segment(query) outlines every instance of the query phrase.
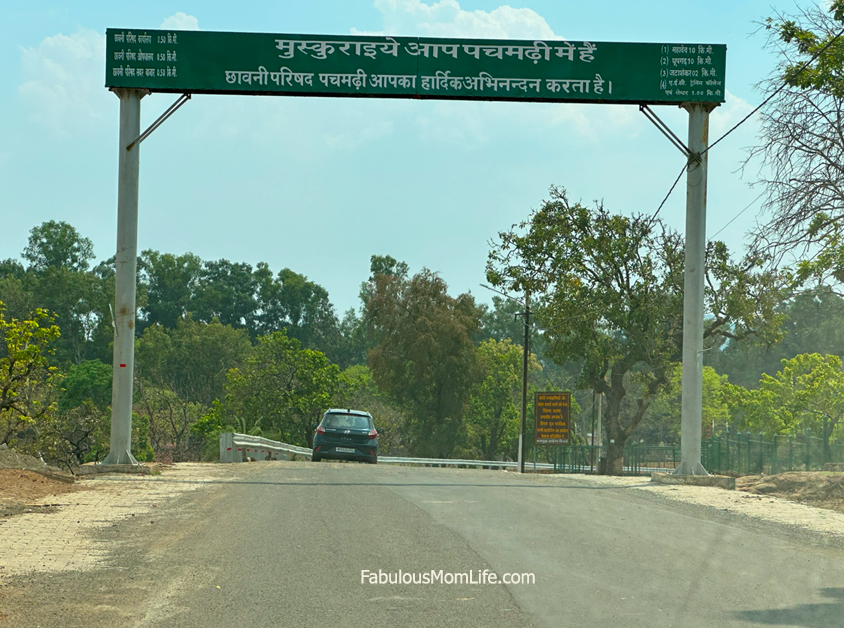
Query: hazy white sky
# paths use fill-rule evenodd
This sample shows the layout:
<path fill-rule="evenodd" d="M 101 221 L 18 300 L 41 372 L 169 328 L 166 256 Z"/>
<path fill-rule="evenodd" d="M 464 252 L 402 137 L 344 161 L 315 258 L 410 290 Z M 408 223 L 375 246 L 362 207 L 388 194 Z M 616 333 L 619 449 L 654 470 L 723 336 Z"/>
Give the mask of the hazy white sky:
<path fill-rule="evenodd" d="M 268 263 L 275 272 L 287 266 L 326 287 L 339 312 L 354 306 L 372 254 L 388 254 L 408 262 L 413 272 L 426 266 L 441 273 L 453 292 L 470 291 L 486 302 L 490 295 L 481 288 L 489 240 L 539 206 L 551 184 L 566 187 L 573 199 L 602 199 L 608 208 L 622 212 L 654 212 L 683 165 L 683 157 L 633 106 L 213 96 L 196 96 L 142 144 L 139 247 L 177 253 L 192 251 L 203 258 Z M 762 49 L 766 37 L 757 24 L 775 9 L 794 11 L 794 2 L 725 0 L 606 0 L 602 1 L 530 0 L 505 6 L 495 1 L 420 0 L 200 1 L 38 1 L 0 0 L 0 259 L 20 255 L 32 227 L 50 219 L 68 221 L 93 241 L 99 259 L 113 255 L 115 239 L 118 99 L 103 87 L 105 28 L 153 29 L 158 28 L 329 34 L 372 32 L 401 35 L 535 39 L 563 36 L 569 40 L 727 43 L 727 103 L 712 114 L 713 140 L 760 102 L 754 85 L 770 73 L 776 60 Z M 712 235 L 759 196 L 749 186 L 755 173 L 738 174 L 745 148 L 755 142 L 756 123 L 746 124 L 710 153 L 708 235 Z M 718 237 L 738 249 L 756 218 L 758 201 Z M 681 184 L 660 214 L 679 230 L 683 228 L 685 189 Z M 172 95 L 151 95 L 142 101 L 142 125 L 148 125 L 177 98 Z M 685 140 L 687 115 L 675 107 L 660 107 L 656 112 Z"/>

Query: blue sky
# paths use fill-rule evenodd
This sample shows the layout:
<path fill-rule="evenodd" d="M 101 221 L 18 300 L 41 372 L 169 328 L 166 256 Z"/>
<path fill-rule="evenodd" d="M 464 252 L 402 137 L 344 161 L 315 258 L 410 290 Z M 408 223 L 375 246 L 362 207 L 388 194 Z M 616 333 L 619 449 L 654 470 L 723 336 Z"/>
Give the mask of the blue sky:
<path fill-rule="evenodd" d="M 454 293 L 470 291 L 485 302 L 491 295 L 481 288 L 489 240 L 540 205 L 552 183 L 567 188 L 571 198 L 590 202 L 600 198 L 611 211 L 653 213 L 682 167 L 684 158 L 633 106 L 214 96 L 195 96 L 144 143 L 141 152 L 139 248 L 250 262 L 266 261 L 275 272 L 287 266 L 325 287 L 339 312 L 356 305 L 359 286 L 368 276 L 370 254 L 388 254 L 408 262 L 413 272 L 425 266 L 441 273 Z M 1 0 L 0 11 L 0 259 L 20 255 L 32 227 L 50 219 L 68 221 L 93 241 L 100 260 L 113 254 L 115 244 L 118 99 L 104 88 L 104 30 L 109 27 L 147 29 L 162 27 L 257 32 L 336 34 L 375 32 L 398 35 L 535 39 L 561 36 L 571 40 L 727 44 L 727 102 L 711 115 L 714 140 L 760 102 L 754 85 L 771 73 L 776 60 L 766 51 L 758 23 L 774 10 L 795 11 L 795 3 L 731 0 L 690 1 L 614 0 L 528 0 L 509 5 L 479 0 L 370 0 L 130 2 L 91 0 L 77 2 Z M 751 207 L 717 237 L 739 250 L 757 217 L 759 189 L 750 189 L 756 171 L 737 172 L 758 128 L 751 120 L 710 153 L 708 233 L 711 237 L 747 206 Z M 679 185 L 660 215 L 679 231 L 684 225 L 685 189 Z M 176 99 L 159 93 L 142 100 L 142 125 L 147 126 Z M 658 107 L 656 112 L 685 140 L 687 115 L 676 107 Z"/>

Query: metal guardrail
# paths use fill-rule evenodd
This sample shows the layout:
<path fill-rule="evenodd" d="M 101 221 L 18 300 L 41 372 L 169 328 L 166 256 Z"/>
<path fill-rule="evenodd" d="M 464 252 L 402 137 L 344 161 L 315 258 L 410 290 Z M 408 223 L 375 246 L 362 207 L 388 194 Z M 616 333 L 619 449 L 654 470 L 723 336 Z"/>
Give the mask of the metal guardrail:
<path fill-rule="evenodd" d="M 378 463 L 430 466 L 473 467 L 484 467 L 500 469 L 511 468 L 518 468 L 518 462 L 508 461 L 474 460 L 458 459 L 441 459 L 406 457 L 397 457 L 379 456 Z M 548 463 L 536 463 L 536 469 L 553 469 L 553 465 Z M 533 469 L 533 462 L 524 464 L 526 469 Z"/>
<path fill-rule="evenodd" d="M 220 462 L 243 462 L 247 457 L 256 460 L 271 460 L 288 459 L 292 455 L 298 455 L 310 459 L 312 455 L 312 449 L 292 445 L 259 437 L 235 433 L 225 433 L 220 435 Z M 518 468 L 518 463 L 509 461 L 468 460 L 462 459 L 444 459 L 405 457 L 379 456 L 377 462 L 387 464 L 454 467 Z M 536 463 L 536 469 L 552 469 L 554 465 L 546 463 Z M 533 469 L 533 464 L 529 463 L 525 466 Z"/>
<path fill-rule="evenodd" d="M 295 456 L 302 456 L 310 461 L 312 454 L 312 449 L 292 445 L 255 436 L 233 433 L 220 434 L 220 462 L 243 462 L 248 458 L 255 460 L 285 460 Z M 518 468 L 518 462 L 509 461 L 470 460 L 466 459 L 443 459 L 391 456 L 378 456 L 378 463 L 385 464 L 410 465 L 436 467 L 481 467 L 499 469 Z M 576 468 L 557 463 L 556 471 L 561 472 L 589 473 L 592 469 L 587 465 Z M 650 473 L 654 471 L 666 472 L 666 468 L 653 468 L 642 466 L 634 468 L 626 465 L 625 472 Z M 555 464 L 547 463 L 536 463 L 535 468 L 545 470 L 555 470 Z M 532 471 L 535 467 L 531 461 L 525 464 L 526 471 Z"/>
<path fill-rule="evenodd" d="M 312 453 L 311 449 L 290 445 L 260 437 L 234 433 L 222 433 L 220 437 L 220 462 L 243 462 L 247 458 L 254 460 L 272 460 L 289 459 L 289 455 L 300 455 L 310 458 Z"/>

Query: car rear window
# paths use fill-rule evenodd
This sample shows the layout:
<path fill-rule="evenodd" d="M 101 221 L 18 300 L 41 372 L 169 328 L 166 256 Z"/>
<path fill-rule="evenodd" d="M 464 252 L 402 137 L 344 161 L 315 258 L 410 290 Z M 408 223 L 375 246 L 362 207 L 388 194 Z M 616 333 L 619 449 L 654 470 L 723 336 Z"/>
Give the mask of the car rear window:
<path fill-rule="evenodd" d="M 353 429 L 369 429 L 369 418 L 365 416 L 344 414 L 329 414 L 324 416 L 323 423 L 323 427 Z"/>

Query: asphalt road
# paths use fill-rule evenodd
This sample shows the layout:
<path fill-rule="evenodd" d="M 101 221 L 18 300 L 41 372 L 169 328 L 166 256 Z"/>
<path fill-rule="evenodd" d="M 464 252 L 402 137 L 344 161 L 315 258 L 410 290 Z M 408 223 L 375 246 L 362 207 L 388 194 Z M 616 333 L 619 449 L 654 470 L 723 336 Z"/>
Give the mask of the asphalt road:
<path fill-rule="evenodd" d="M 118 545 L 111 566 L 93 573 L 37 576 L 18 584 L 13 602 L 30 610 L 31 626 L 71 628 L 111 618 L 111 625 L 154 627 L 386 626 L 397 627 L 646 627 L 721 628 L 757 626 L 840 628 L 844 625 L 844 551 L 786 538 L 774 530 L 752 529 L 713 513 L 630 495 L 622 489 L 592 487 L 559 477 L 523 477 L 498 471 L 409 468 L 328 463 L 260 463 L 244 477 L 188 499 L 162 513 L 155 527 L 130 522 L 102 541 Z M 389 572 L 461 572 L 533 573 L 534 584 L 361 584 L 361 570 Z"/>

